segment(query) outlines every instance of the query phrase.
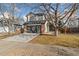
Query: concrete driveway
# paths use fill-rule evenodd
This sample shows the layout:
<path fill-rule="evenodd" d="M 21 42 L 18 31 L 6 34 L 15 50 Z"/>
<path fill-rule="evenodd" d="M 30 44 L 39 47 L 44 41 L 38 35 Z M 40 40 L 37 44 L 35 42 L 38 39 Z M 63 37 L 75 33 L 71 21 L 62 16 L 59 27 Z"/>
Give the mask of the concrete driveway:
<path fill-rule="evenodd" d="M 10 41 L 23 42 L 27 42 L 38 36 L 40 34 L 34 33 L 24 33 L 22 34 L 10 37 L 4 39 L 2 39 L 6 41 Z"/>
<path fill-rule="evenodd" d="M 1 55 L 4 56 L 71 56 L 76 55 L 74 56 L 79 56 L 79 48 L 71 48 L 60 46 L 47 45 L 33 44 L 22 42 L 9 41 L 5 41 L 1 40 L 0 43 L 0 57 Z"/>
<path fill-rule="evenodd" d="M 30 56 L 28 55 L 35 56 L 59 56 L 60 55 L 67 56 L 65 55 L 69 56 L 70 55 L 71 56 L 76 55 L 74 56 L 79 56 L 79 48 L 71 48 L 60 46 L 46 45 L 42 45 L 38 44 L 26 43 L 31 40 L 37 36 L 40 34 L 38 34 L 34 33 L 36 34 L 28 33 L 24 33 L 22 34 L 11 37 L 6 38 L 2 40 L 0 40 L 0 57 L 1 55 L 4 56 Z"/>

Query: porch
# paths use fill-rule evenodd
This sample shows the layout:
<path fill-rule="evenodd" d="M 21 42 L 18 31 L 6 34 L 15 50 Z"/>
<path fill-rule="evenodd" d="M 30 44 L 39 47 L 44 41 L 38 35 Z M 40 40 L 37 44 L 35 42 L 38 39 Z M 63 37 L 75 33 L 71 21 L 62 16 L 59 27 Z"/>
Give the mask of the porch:
<path fill-rule="evenodd" d="M 27 28 L 27 32 L 30 33 L 41 33 L 41 24 L 28 24 L 26 30 Z"/>

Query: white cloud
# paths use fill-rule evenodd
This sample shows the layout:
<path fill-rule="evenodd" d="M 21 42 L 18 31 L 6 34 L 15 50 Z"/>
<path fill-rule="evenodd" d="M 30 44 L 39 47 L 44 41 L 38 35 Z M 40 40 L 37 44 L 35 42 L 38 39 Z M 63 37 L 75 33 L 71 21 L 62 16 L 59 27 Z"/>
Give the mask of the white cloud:
<path fill-rule="evenodd" d="M 2 13 L 4 14 L 4 17 L 1 13 L 0 18 L 6 17 L 4 18 L 9 18 L 10 13 L 6 12 Z"/>
<path fill-rule="evenodd" d="M 15 11 L 20 12 L 21 10 L 19 8 L 15 7 Z"/>
<path fill-rule="evenodd" d="M 26 22 L 27 19 L 26 16 L 23 16 L 24 21 Z"/>
<path fill-rule="evenodd" d="M 0 18 L 3 18 L 3 15 L 0 15 Z"/>
<path fill-rule="evenodd" d="M 4 16 L 5 18 L 9 18 L 10 17 L 10 13 L 8 12 L 4 12 Z"/>

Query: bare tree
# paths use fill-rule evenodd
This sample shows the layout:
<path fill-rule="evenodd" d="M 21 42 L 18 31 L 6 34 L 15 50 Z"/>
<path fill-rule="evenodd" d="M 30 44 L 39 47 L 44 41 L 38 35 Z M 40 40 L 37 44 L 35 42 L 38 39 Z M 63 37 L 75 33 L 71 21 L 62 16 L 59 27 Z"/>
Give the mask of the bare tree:
<path fill-rule="evenodd" d="M 73 3 L 75 4 L 71 3 L 73 4 L 62 4 L 57 3 L 53 4 L 41 4 L 37 5 L 40 6 L 34 9 L 37 10 L 37 9 L 42 11 L 44 14 L 46 20 L 49 21 L 50 24 L 52 24 L 55 30 L 55 36 L 58 36 L 59 29 L 63 28 L 68 21 L 72 16 L 75 12 L 76 13 L 77 8 L 78 10 L 78 4 Z M 62 24 L 62 22 L 63 22 L 63 23 Z"/>
<path fill-rule="evenodd" d="M 4 15 L 4 13 L 5 9 L 4 4 L 0 4 L 0 15 L 2 15 L 2 18 L 0 18 L 1 22 L 2 25 L 4 30 L 5 30 L 6 33 L 7 31 L 5 27 L 5 19 L 6 19 Z M 4 8 L 3 9 L 3 7 L 4 7 Z"/>
<path fill-rule="evenodd" d="M 14 23 L 18 23 L 18 19 L 15 17 L 15 13 L 18 12 L 15 9 L 16 8 L 16 4 L 0 4 L 0 12 L 1 14 L 4 17 L 1 19 L 2 21 L 1 23 L 2 23 L 4 30 L 7 32 L 5 26 L 7 26 L 9 31 L 8 32 L 11 32 L 13 30 L 13 25 Z M 10 8 L 7 8 L 10 7 Z M 7 7 L 7 6 L 9 6 Z M 6 5 L 7 5 L 7 6 Z M 6 24 L 6 25 L 5 25 Z"/>

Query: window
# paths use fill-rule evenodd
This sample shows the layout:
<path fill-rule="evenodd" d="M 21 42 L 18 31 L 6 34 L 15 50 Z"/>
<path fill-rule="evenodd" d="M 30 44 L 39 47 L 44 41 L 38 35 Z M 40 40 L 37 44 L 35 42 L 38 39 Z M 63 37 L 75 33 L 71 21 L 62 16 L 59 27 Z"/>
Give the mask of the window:
<path fill-rule="evenodd" d="M 43 16 L 38 16 L 38 20 L 43 20 Z"/>
<path fill-rule="evenodd" d="M 31 16 L 30 19 L 30 21 L 33 21 L 34 20 L 34 16 Z"/>

